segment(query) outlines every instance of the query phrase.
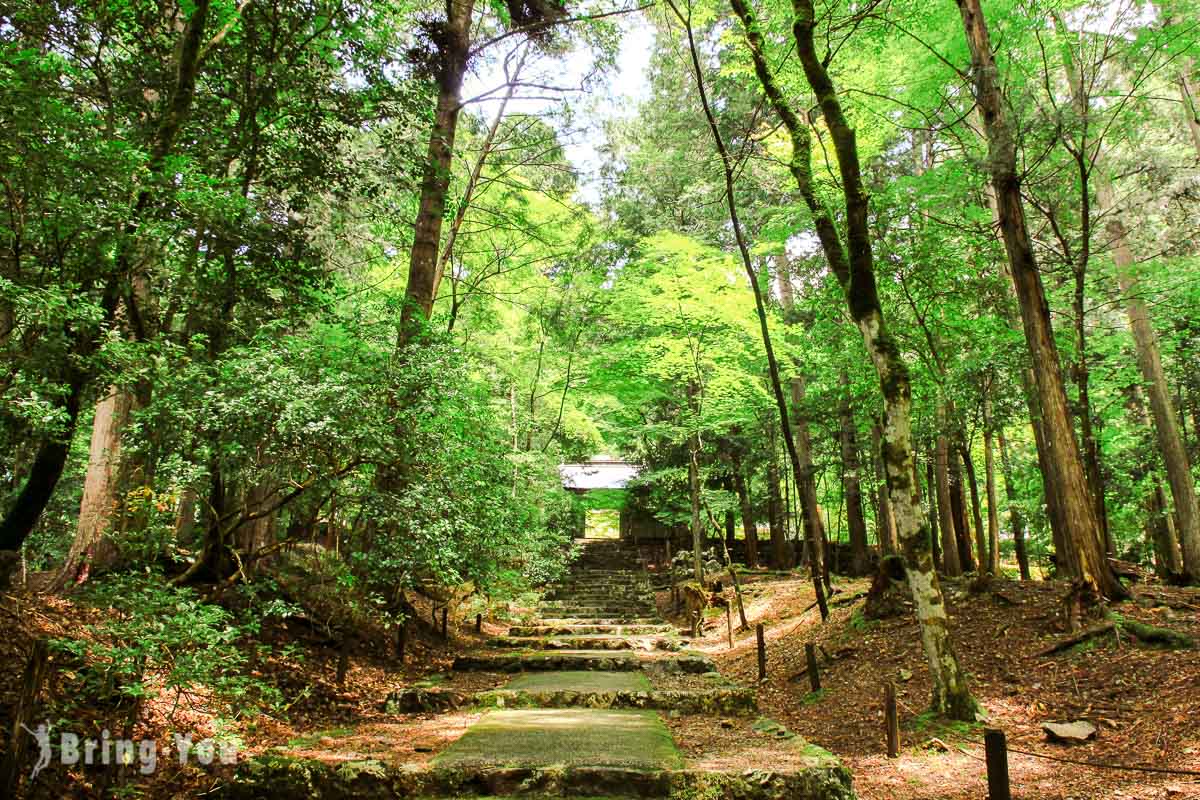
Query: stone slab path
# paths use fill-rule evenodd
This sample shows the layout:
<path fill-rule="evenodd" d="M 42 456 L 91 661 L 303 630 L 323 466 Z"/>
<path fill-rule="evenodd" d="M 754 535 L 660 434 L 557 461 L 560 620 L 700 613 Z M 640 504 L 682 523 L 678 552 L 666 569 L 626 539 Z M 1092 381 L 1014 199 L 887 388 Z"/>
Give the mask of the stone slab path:
<path fill-rule="evenodd" d="M 652 711 L 572 709 L 540 709 L 489 712 L 435 760 L 436 766 L 514 766 L 535 767 L 548 765 L 633 768 L 646 770 L 682 768 L 683 762 L 670 734 L 657 713 Z"/>
<path fill-rule="evenodd" d="M 809 745 L 769 720 L 757 719 L 756 692 L 723 679 L 707 656 L 684 650 L 678 632 L 660 618 L 648 576 L 640 567 L 635 549 L 617 540 L 577 540 L 578 555 L 566 579 L 548 591 L 536 621 L 510 627 L 508 635 L 490 639 L 487 650 L 462 655 L 454 662 L 454 673 L 472 673 L 473 690 L 454 688 L 453 681 L 406 687 L 390 695 L 384 707 L 399 720 L 409 714 L 444 715 L 432 718 L 474 722 L 422 760 L 403 757 L 405 743 L 396 742 L 392 752 L 359 752 L 349 740 L 340 753 L 335 740 L 326 759 L 275 752 L 244 765 L 224 795 L 232 800 L 378 798 L 572 797 L 577 798 L 736 798 L 740 800 L 854 800 L 849 774 L 831 754 Z M 730 729 L 734 717 L 746 748 L 700 762 L 679 752 L 670 729 L 684 718 Z"/>

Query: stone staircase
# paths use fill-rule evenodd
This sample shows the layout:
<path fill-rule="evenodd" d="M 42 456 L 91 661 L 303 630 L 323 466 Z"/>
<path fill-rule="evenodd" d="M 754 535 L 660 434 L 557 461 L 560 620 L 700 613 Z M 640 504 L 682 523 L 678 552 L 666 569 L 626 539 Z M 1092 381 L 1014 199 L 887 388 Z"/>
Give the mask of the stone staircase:
<path fill-rule="evenodd" d="M 407 714 L 483 713 L 465 733 L 443 745 L 429 763 L 418 765 L 377 757 L 344 760 L 268 755 L 242 766 L 224 796 L 238 800 L 309 797 L 337 800 L 350 797 L 479 798 L 504 796 L 598 798 L 737 798 L 741 800 L 855 800 L 848 771 L 831 754 L 811 746 L 773 722 L 758 717 L 756 692 L 723 679 L 707 655 L 682 650 L 677 631 L 660 617 L 648 576 L 639 566 L 636 550 L 616 540 L 582 540 L 574 543 L 578 555 L 565 579 L 548 591 L 538 608 L 540 619 L 509 627 L 506 635 L 489 639 L 487 649 L 458 656 L 452 673 L 472 673 L 472 686 L 491 675 L 494 688 L 482 691 L 432 684 L 406 687 L 390 695 L 384 708 L 400 720 Z M 681 716 L 709 716 L 703 724 L 739 732 L 730 738 L 739 750 L 720 754 L 717 768 L 700 756 L 686 757 L 677 746 L 670 726 Z"/>

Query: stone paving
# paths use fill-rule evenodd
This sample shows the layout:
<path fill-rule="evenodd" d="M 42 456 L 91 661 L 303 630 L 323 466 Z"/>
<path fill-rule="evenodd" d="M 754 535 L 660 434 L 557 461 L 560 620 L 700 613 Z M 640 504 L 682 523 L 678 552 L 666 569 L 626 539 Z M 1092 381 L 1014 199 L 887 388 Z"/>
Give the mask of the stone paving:
<path fill-rule="evenodd" d="M 766 763 L 739 764 L 739 769 L 704 769 L 692 766 L 676 746 L 663 716 L 695 715 L 704 724 L 720 725 L 723 717 L 758 715 L 754 690 L 729 684 L 705 655 L 685 650 L 677 631 L 660 619 L 648 575 L 640 568 L 635 550 L 619 540 L 577 540 L 578 555 L 566 579 L 546 593 L 536 622 L 511 626 L 507 635 L 490 639 L 487 650 L 462 655 L 453 663 L 455 672 L 511 673 L 514 677 L 490 690 L 470 692 L 438 687 L 407 687 L 389 696 L 386 707 L 395 713 L 444 713 L 465 707 L 484 712 L 475 724 L 427 763 L 413 765 L 400 758 L 333 759 L 292 758 L 285 752 L 273 753 L 243 766 L 227 794 L 231 798 L 476 797 L 503 796 L 601 798 L 653 797 L 824 800 L 854 800 L 849 773 L 833 756 L 794 737 L 762 746 Z M 786 757 L 771 759 L 770 748 L 788 746 Z M 669 689 L 671 679 L 687 686 Z"/>

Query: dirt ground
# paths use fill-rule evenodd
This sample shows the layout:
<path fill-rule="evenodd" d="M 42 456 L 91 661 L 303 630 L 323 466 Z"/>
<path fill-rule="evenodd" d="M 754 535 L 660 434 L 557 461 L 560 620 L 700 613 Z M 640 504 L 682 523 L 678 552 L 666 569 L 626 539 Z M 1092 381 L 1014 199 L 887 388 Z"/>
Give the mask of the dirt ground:
<path fill-rule="evenodd" d="M 1038 654 L 1066 636 L 1059 608 L 1067 589 L 1062 583 L 999 581 L 992 590 L 973 596 L 964 583 L 944 584 L 956 651 L 970 674 L 973 693 L 989 715 L 987 725 L 1007 732 L 1013 795 L 1024 800 L 1200 798 L 1200 775 L 1153 774 L 1066 763 L 1016 752 L 1022 750 L 1062 759 L 1200 771 L 1200 654 L 1195 650 L 1159 650 L 1110 634 L 1056 655 Z M 862 618 L 862 599 L 836 606 L 824 627 L 813 604 L 814 593 L 807 579 L 770 577 L 745 581 L 748 620 L 766 625 L 768 679 L 758 688 L 761 712 L 842 758 L 853 771 L 856 790 L 864 800 L 949 800 L 986 797 L 981 725 L 938 725 L 925 714 L 931 692 L 915 623 L 910 615 L 873 622 Z M 1200 640 L 1200 591 L 1150 586 L 1136 589 L 1138 599 L 1113 609 L 1119 615 L 1186 633 Z M 757 655 L 753 631 L 739 633 L 730 651 L 722 615 L 693 646 L 710 654 L 725 675 L 750 686 L 757 680 Z M 1100 729 L 1096 740 L 1075 746 L 1048 743 L 1040 727 L 1044 721 L 1089 720 Z M 902 745 L 900 759 L 887 759 L 882 705 L 883 685 L 889 680 L 897 683 Z M 818 643 L 833 659 L 821 658 L 821 692 L 812 694 L 805 670 L 804 643 Z M 866 581 L 839 580 L 833 602 L 845 602 L 868 589 Z"/>

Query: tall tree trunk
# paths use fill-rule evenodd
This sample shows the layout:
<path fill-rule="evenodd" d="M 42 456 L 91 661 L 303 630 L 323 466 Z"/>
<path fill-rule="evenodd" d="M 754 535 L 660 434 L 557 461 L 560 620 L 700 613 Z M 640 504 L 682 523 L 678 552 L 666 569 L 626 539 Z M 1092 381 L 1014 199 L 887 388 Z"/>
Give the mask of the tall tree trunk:
<path fill-rule="evenodd" d="M 1118 279 L 1135 345 L 1136 357 L 1149 398 L 1158 445 L 1162 455 L 1179 524 L 1178 533 L 1183 555 L 1183 572 L 1190 581 L 1200 580 L 1200 510 L 1189 458 L 1178 423 L 1178 417 L 1162 365 L 1158 341 L 1146 306 L 1139 296 L 1139 285 L 1133 256 L 1121 217 L 1116 211 L 1112 188 L 1106 181 L 1098 181 L 1097 193 L 1100 206 L 1108 216 L 1107 233 L 1112 243 L 1112 251 Z"/>
<path fill-rule="evenodd" d="M 133 393 L 115 385 L 96 405 L 83 493 L 75 537 L 66 559 L 55 579 L 55 586 L 61 588 L 71 583 L 82 582 L 89 573 L 111 567 L 118 555 L 118 547 L 110 536 L 114 518 L 121 503 L 121 437 L 133 407 Z"/>
<path fill-rule="evenodd" d="M 756 313 L 767 362 L 769 381 L 793 475 L 798 481 L 802 472 L 791 428 L 787 405 L 783 392 L 779 369 L 770 334 L 765 302 L 758 272 L 755 268 L 739 217 L 734 182 L 734 161 L 727 147 L 708 98 L 704 75 L 691 24 L 690 7 L 687 15 L 683 14 L 673 0 L 667 0 L 669 7 L 685 26 L 692 69 L 703 111 L 721 163 L 725 187 L 725 200 L 739 255 L 754 296 Z M 812 585 L 822 620 L 829 618 L 829 607 L 819 571 L 815 560 L 810 563 Z"/>
<path fill-rule="evenodd" d="M 1059 495 L 1066 549 L 1058 558 L 1092 592 L 1111 599 L 1124 598 L 1128 593 L 1115 577 L 1103 551 L 1099 525 L 1069 415 L 1060 362 L 1051 324 L 1049 308 L 1024 215 L 1014 133 L 1008 120 L 980 0 L 957 0 L 972 58 L 972 74 L 977 102 L 982 110 L 989 148 L 989 165 L 997 202 L 1000 226 L 1013 277 L 1026 338 L 1034 368 L 1047 448 L 1047 466 Z"/>
<path fill-rule="evenodd" d="M 975 569 L 979 571 L 986 571 L 989 562 L 987 536 L 982 519 L 980 495 L 976 471 L 968 443 L 963 443 L 960 452 L 967 478 L 967 485 L 969 489 L 972 514 L 972 520 L 975 533 L 976 560 Z"/>
<path fill-rule="evenodd" d="M 938 425 L 939 431 L 936 441 L 936 485 L 938 516 L 941 538 L 942 565 L 944 574 L 951 577 L 959 576 L 963 572 L 958 545 L 958 537 L 956 533 L 956 521 L 952 506 L 952 489 L 949 477 L 950 446 L 948 436 L 943 432 L 946 424 L 944 406 L 938 405 Z"/>
<path fill-rule="evenodd" d="M 177 543 L 189 544 L 195 528 L 195 515 L 197 495 L 195 489 L 188 487 L 182 490 L 177 507 L 175 527 L 175 539 Z"/>
<path fill-rule="evenodd" d="M 689 458 L 688 469 L 689 493 L 691 508 L 691 526 L 695 580 L 703 584 L 703 531 L 700 515 L 699 450 L 699 438 L 697 433 L 693 432 L 688 439 L 688 448 Z M 698 417 L 697 403 L 698 387 L 692 382 L 688 387 L 689 406 Z"/>
<path fill-rule="evenodd" d="M 41 515 L 48 504 L 65 468 L 77 423 L 85 376 L 77 373 L 73 377 L 64 402 L 66 424 L 60 435 L 44 442 L 39 446 L 32 462 L 24 485 L 0 526 L 0 550 L 18 550 L 29 534 L 34 530 Z"/>
<path fill-rule="evenodd" d="M 886 484 L 886 478 L 883 463 L 882 434 L 880 423 L 876 421 L 872 426 L 873 460 L 877 485 L 876 495 L 877 499 L 878 516 L 876 521 L 877 535 L 882 554 L 888 555 L 897 553 L 899 549 L 894 519 L 891 511 Z M 914 474 L 914 488 L 920 490 Z"/>
<path fill-rule="evenodd" d="M 16 550 L 33 529 L 52 496 L 66 464 L 84 393 L 90 378 L 79 364 L 91 356 L 99 346 L 99 329 L 70 333 L 73 341 L 64 383 L 68 386 L 62 409 L 66 418 L 65 431 L 41 445 L 33 462 L 28 480 L 0 526 L 0 550 Z M 183 27 L 176 52 L 174 84 L 170 98 L 151 140 L 147 172 L 157 177 L 192 109 L 210 0 L 194 0 L 191 13 Z M 151 203 L 152 191 L 147 187 L 139 190 L 130 219 L 124 224 L 123 235 L 129 243 L 136 237 L 143 214 Z M 107 323 L 112 321 L 120 292 L 119 279 L 110 279 L 101 303 Z M 117 254 L 119 277 L 125 279 L 124 269 L 129 265 L 131 244 L 126 243 Z"/>
<path fill-rule="evenodd" d="M 726 548 L 730 551 L 734 548 L 736 541 L 736 517 L 735 512 L 731 509 L 725 510 L 724 524 Z M 733 482 L 731 476 L 727 475 L 722 478 L 722 488 L 730 493 L 734 492 Z"/>
<path fill-rule="evenodd" d="M 786 533 L 783 512 L 783 499 L 781 491 L 781 481 L 774 422 L 768 424 L 768 455 L 767 472 L 768 514 L 771 548 L 771 564 L 776 569 L 786 569 L 788 565 Z"/>
<path fill-rule="evenodd" d="M 1153 490 L 1147 495 L 1147 526 L 1151 534 L 1151 540 L 1154 548 L 1156 571 L 1161 577 L 1176 577 L 1182 573 L 1182 561 L 1175 527 L 1169 510 L 1166 505 L 1166 499 L 1161 483 L 1155 482 Z"/>
<path fill-rule="evenodd" d="M 931 677 L 933 709 L 957 719 L 973 720 L 978 710 L 952 646 L 944 603 L 931 557 L 929 531 L 913 482 L 914 464 L 911 425 L 911 382 L 900 348 L 887 330 L 876 288 L 868 220 L 868 194 L 862 181 L 854 132 L 846 122 L 835 87 L 817 53 L 813 36 L 815 13 L 810 0 L 794 0 L 795 19 L 792 31 L 806 79 L 816 96 L 834 145 L 846 204 L 847 250 L 843 246 L 832 216 L 818 198 L 812 179 L 809 131 L 785 100 L 764 54 L 761 35 L 745 0 L 730 0 L 743 25 L 746 41 L 765 94 L 789 133 L 793 150 L 789 167 L 813 219 L 825 256 L 846 296 L 848 308 L 862 335 L 878 376 L 885 409 L 884 446 L 886 475 L 907 575 Z"/>
<path fill-rule="evenodd" d="M 1105 500 L 1105 489 L 1102 474 L 1100 450 L 1094 428 L 1092 408 L 1090 397 L 1090 369 L 1087 356 L 1086 315 L 1085 295 L 1086 281 L 1085 263 L 1082 255 L 1073 267 L 1074 286 L 1073 315 L 1076 355 L 1073 371 L 1078 393 L 1078 405 L 1077 412 L 1085 473 L 1106 553 L 1112 556 L 1114 549 L 1111 534 L 1109 530 Z"/>
<path fill-rule="evenodd" d="M 948 461 L 948 478 L 950 494 L 950 505 L 954 523 L 955 540 L 960 568 L 963 572 L 974 572 L 975 567 L 971 537 L 971 530 L 967 515 L 968 504 L 960 459 L 961 446 L 957 430 L 949 442 Z"/>
<path fill-rule="evenodd" d="M 1051 471 L 1048 465 L 1049 451 L 1038 395 L 1037 380 L 1031 367 L 1026 367 L 1020 371 L 1022 391 L 1034 435 L 1041 482 L 1048 520 L 1056 552 L 1065 551 L 1064 538 L 1066 528 L 1059 499 L 1059 488 L 1054 485 Z M 1023 332 L 1023 325 L 1018 308 L 1020 301 L 1013 272 L 1009 262 L 1006 258 L 1000 265 L 1012 305 L 1004 304 L 1004 319 L 1014 331 Z M 996 228 L 1001 229 L 1000 210 L 994 185 L 990 183 L 984 187 L 985 197 Z M 984 128 L 977 107 L 973 116 L 978 118 L 977 127 Z M 1000 237 L 1001 245 L 1005 241 Z"/>
<path fill-rule="evenodd" d="M 990 384 L 985 390 L 983 405 L 983 438 L 984 444 L 985 486 L 988 518 L 987 527 L 987 549 L 986 570 L 993 575 L 1000 576 L 999 535 L 999 516 L 995 470 L 991 413 Z"/>
<path fill-rule="evenodd" d="M 937 477 L 935 473 L 937 456 L 933 455 L 927 459 L 926 472 L 926 483 L 928 490 L 929 503 L 928 514 L 932 560 L 938 570 L 945 572 L 939 535 L 940 505 Z"/>
<path fill-rule="evenodd" d="M 447 18 L 440 24 L 436 39 L 436 70 L 437 100 L 420 190 L 411 251 L 405 301 L 401 314 L 399 344 L 403 346 L 421 331 L 430 318 L 441 278 L 440 246 L 446 199 L 451 178 L 453 151 L 461 105 L 460 96 L 469 58 L 471 25 L 475 0 L 446 0 Z"/>
<path fill-rule="evenodd" d="M 746 563 L 749 568 L 756 568 L 758 564 L 757 550 L 758 552 L 757 531 L 747 484 L 740 462 L 735 461 L 733 467 L 733 479 L 735 491 L 738 497 L 741 513 L 743 533 L 745 539 Z"/>
<path fill-rule="evenodd" d="M 1025 537 L 1025 523 L 1018 502 L 1018 498 L 1012 476 L 1012 469 L 1005 435 L 1002 428 L 997 431 L 997 435 L 1001 458 L 1001 465 L 1009 509 L 1011 530 L 1014 541 L 1014 550 L 1022 580 L 1032 580 L 1031 575 Z"/>
<path fill-rule="evenodd" d="M 840 446 L 843 469 L 843 482 L 851 551 L 850 575 L 861 576 L 869 573 L 869 561 L 866 523 L 863 510 L 858 449 L 855 432 L 855 425 L 849 393 L 850 389 L 848 373 L 844 369 L 841 376 L 842 394 L 839 408 L 840 430 Z"/>

